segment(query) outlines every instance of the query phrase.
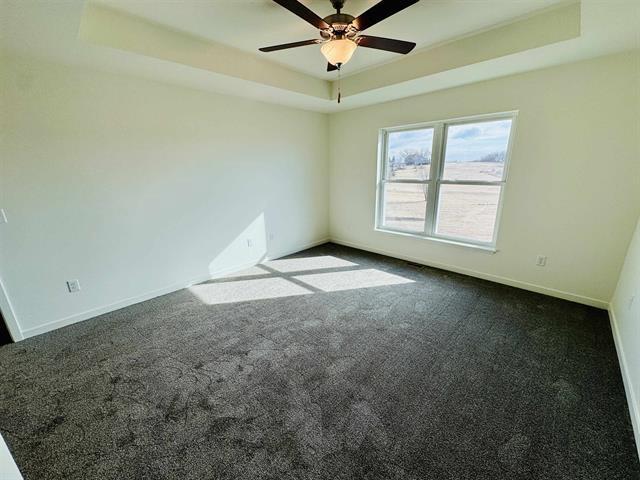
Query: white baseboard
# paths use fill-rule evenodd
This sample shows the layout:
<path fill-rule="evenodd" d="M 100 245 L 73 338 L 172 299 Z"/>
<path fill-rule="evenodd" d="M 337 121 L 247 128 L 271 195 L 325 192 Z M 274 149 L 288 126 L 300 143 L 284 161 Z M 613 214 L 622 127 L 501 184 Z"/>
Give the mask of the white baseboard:
<path fill-rule="evenodd" d="M 640 406 L 636 397 L 633 382 L 630 375 L 625 353 L 617 324 L 616 316 L 612 305 L 610 305 L 608 311 L 616 349 L 620 366 L 631 419 L 632 423 L 639 457 L 640 457 Z"/>
<path fill-rule="evenodd" d="M 388 251 L 360 243 L 354 242 L 332 237 L 330 241 L 334 243 L 404 260 L 423 265 L 450 271 L 486 280 L 531 291 L 538 293 L 583 304 L 606 310 L 609 306 L 610 302 L 550 288 L 517 280 L 509 278 L 486 273 L 452 265 L 426 261 L 422 259 L 394 252 Z"/>
<path fill-rule="evenodd" d="M 325 237 L 315 241 L 298 248 L 284 250 L 268 256 L 265 260 L 273 260 L 296 253 L 301 251 L 321 245 L 327 243 L 331 241 L 329 237 Z"/>
<path fill-rule="evenodd" d="M 331 241 L 331 242 L 409 261 L 429 266 L 459 273 L 507 285 L 604 309 L 609 308 L 609 303 L 604 301 L 503 277 L 476 271 L 451 265 L 425 261 L 421 259 L 380 249 L 367 245 L 336 238 L 323 238 L 306 244 L 270 255 L 265 260 L 278 258 Z M 255 265 L 255 263 L 249 263 L 238 265 L 203 276 L 182 281 L 171 285 L 76 314 L 28 329 L 19 330 L 16 340 L 37 335 L 122 308 L 160 296 L 215 278 Z"/>
<path fill-rule="evenodd" d="M 32 328 L 20 330 L 20 338 L 14 340 L 20 340 L 44 333 L 107 313 L 141 302 L 177 291 L 205 281 L 221 277 L 237 271 L 252 267 L 260 262 L 247 262 L 249 263 L 237 264 L 232 267 L 218 270 L 209 274 L 183 281 L 106 305 L 95 308 L 66 317 L 49 322 Z M 284 251 L 280 251 L 265 258 L 265 260 L 272 260 L 320 245 L 329 241 L 328 237 Z"/>
<path fill-rule="evenodd" d="M 6 326 L 9 331 L 11 337 L 15 342 L 25 339 L 16 318 L 15 312 L 6 292 L 2 279 L 0 279 L 0 310 Z"/>
<path fill-rule="evenodd" d="M 72 315 L 30 328 L 22 330 L 23 337 L 27 338 L 54 330 L 110 312 L 138 303 L 160 296 L 167 294 L 210 279 L 209 275 L 178 283 L 115 302 Z"/>

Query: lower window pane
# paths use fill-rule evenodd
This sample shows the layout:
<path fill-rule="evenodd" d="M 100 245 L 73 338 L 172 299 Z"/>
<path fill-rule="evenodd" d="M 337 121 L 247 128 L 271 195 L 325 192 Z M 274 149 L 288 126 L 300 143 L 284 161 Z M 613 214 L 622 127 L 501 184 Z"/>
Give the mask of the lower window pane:
<path fill-rule="evenodd" d="M 384 185 L 384 211 L 383 226 L 394 229 L 423 233 L 425 228 L 425 220 L 428 186 L 425 184 L 399 184 L 389 183 Z"/>
<path fill-rule="evenodd" d="M 492 241 L 501 188 L 501 186 L 457 185 L 445 184 L 440 186 L 438 218 L 436 230 L 439 235 L 488 243 Z"/>

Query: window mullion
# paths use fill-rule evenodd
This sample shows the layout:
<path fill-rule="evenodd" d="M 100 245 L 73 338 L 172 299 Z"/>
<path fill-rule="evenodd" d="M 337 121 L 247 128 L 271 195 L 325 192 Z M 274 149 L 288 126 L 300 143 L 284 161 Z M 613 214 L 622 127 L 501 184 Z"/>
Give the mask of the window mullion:
<path fill-rule="evenodd" d="M 399 180 L 384 180 L 385 183 L 390 184 L 411 184 L 422 185 L 427 184 L 431 181 L 429 180 L 420 180 L 406 179 L 403 179 Z"/>
<path fill-rule="evenodd" d="M 385 201 L 384 194 L 385 186 L 384 188 L 385 183 L 384 179 L 380 179 L 378 183 L 377 200 L 378 204 L 376 209 L 376 213 L 375 224 L 379 227 L 385 226 L 383 221 L 385 214 Z"/>
<path fill-rule="evenodd" d="M 441 169 L 442 157 L 444 149 L 443 147 L 444 139 L 444 124 L 439 124 L 435 126 L 433 146 L 430 174 L 429 192 L 427 206 L 427 211 L 425 225 L 425 234 L 428 236 L 433 236 L 435 229 L 440 175 Z"/>
<path fill-rule="evenodd" d="M 506 183 L 503 181 L 485 181 L 463 180 L 442 180 L 438 183 L 446 185 L 461 185 L 484 186 L 502 186 Z"/>
<path fill-rule="evenodd" d="M 384 186 L 387 179 L 388 161 L 388 132 L 384 130 L 379 139 L 379 153 L 380 157 L 378 163 L 378 182 L 376 196 L 377 205 L 376 208 L 376 217 L 374 220 L 374 224 L 381 228 L 384 224 L 383 220 L 385 217 L 385 199 Z"/>

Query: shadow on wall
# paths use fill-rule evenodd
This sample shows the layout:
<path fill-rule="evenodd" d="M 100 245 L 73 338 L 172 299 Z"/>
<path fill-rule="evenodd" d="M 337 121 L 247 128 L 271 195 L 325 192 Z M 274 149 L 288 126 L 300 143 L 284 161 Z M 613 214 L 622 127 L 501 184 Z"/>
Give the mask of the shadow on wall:
<path fill-rule="evenodd" d="M 294 258 L 269 261 L 235 273 L 223 278 L 192 286 L 188 289 L 202 302 L 209 305 L 313 294 L 317 293 L 414 283 L 414 281 L 400 276 L 372 268 L 362 267 L 355 263 L 332 256 L 325 255 L 321 256 Z"/>

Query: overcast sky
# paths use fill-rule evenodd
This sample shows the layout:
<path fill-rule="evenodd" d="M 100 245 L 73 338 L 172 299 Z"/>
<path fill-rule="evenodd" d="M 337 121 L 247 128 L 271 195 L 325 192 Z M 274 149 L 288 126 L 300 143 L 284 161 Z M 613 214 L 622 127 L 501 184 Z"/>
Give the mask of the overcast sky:
<path fill-rule="evenodd" d="M 471 161 L 479 159 L 488 154 L 499 152 L 506 152 L 511 124 L 511 119 L 471 124 L 449 126 L 446 154 L 446 161 L 450 162 Z M 392 132 L 389 136 L 389 146 L 390 156 L 396 155 L 404 150 L 432 150 L 433 129 L 426 129 L 400 132 Z"/>

